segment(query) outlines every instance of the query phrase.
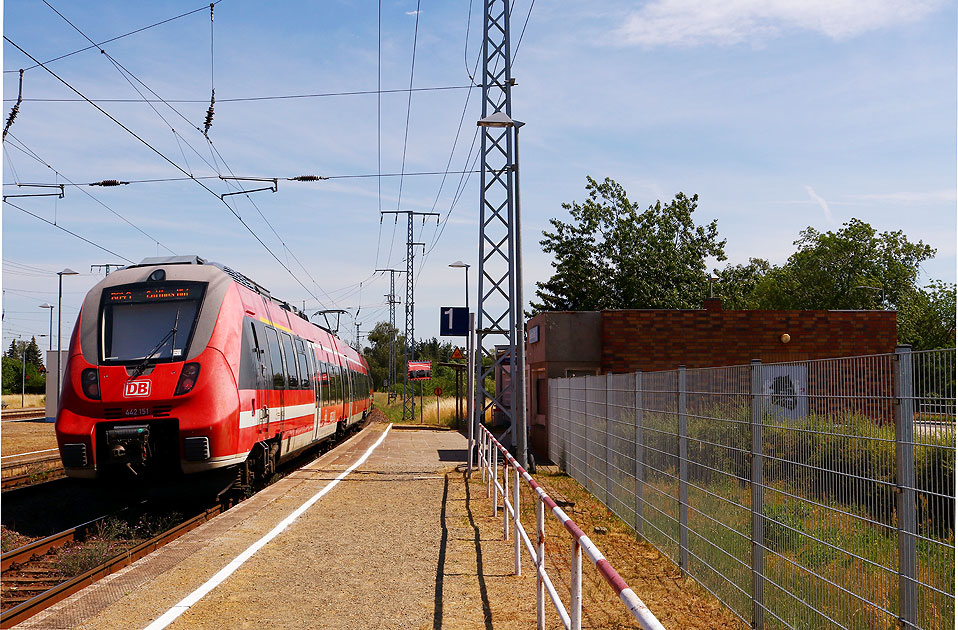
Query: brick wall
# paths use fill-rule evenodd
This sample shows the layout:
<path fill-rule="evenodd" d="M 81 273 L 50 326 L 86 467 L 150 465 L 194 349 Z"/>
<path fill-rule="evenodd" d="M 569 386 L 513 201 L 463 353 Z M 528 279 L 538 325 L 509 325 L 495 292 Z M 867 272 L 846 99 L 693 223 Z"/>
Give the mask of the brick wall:
<path fill-rule="evenodd" d="M 754 359 L 770 362 L 793 361 L 894 352 L 897 341 L 896 313 L 892 311 L 767 311 L 755 310 L 725 311 L 712 302 L 704 310 L 626 310 L 601 312 L 602 372 L 624 373 L 639 369 L 649 371 L 673 369 L 682 364 L 689 368 L 745 364 Z M 782 334 L 790 335 L 789 342 L 783 343 Z"/>

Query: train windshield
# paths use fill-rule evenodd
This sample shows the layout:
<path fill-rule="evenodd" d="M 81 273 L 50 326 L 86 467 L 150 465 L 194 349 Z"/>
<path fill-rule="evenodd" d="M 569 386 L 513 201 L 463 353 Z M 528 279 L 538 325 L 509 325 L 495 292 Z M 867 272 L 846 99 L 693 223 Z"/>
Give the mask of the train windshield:
<path fill-rule="evenodd" d="M 175 286 L 149 286 L 133 285 L 105 291 L 102 309 L 102 358 L 103 362 L 170 361 L 185 360 L 199 309 L 203 291 L 199 283 L 182 283 Z"/>

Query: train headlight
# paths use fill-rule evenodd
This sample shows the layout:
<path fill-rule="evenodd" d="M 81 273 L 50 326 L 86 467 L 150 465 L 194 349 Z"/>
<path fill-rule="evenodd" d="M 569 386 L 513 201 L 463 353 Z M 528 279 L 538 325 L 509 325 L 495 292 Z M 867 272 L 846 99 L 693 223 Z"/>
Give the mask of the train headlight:
<path fill-rule="evenodd" d="M 181 373 L 174 395 L 182 395 L 191 391 L 196 384 L 201 367 L 199 363 L 192 362 L 185 364 Z"/>
<path fill-rule="evenodd" d="M 81 387 L 84 394 L 89 398 L 95 400 L 99 400 L 101 399 L 98 377 L 98 372 L 96 368 L 86 368 L 81 373 Z"/>

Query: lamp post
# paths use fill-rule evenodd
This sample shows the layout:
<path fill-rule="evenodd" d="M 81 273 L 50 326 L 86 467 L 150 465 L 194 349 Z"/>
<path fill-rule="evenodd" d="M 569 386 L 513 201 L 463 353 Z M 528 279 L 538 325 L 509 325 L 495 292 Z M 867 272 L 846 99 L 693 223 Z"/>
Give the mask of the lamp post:
<path fill-rule="evenodd" d="M 79 275 L 79 273 L 69 268 L 63 270 L 57 273 L 58 277 L 58 303 L 57 308 L 58 312 L 57 357 L 57 391 L 56 389 L 57 410 L 59 407 L 59 397 L 61 394 L 61 358 L 62 352 L 61 345 L 62 323 L 62 281 L 64 275 Z"/>
<path fill-rule="evenodd" d="M 465 268 L 465 304 L 468 313 L 469 305 L 469 291 L 468 287 L 469 269 L 470 265 L 460 260 L 450 264 L 448 266 L 452 268 Z"/>
<path fill-rule="evenodd" d="M 49 345 L 48 350 L 52 351 L 52 322 L 54 306 L 48 303 L 43 303 L 45 304 L 39 305 L 39 308 L 49 309 L 50 313 L 49 322 L 49 335 L 48 333 Z"/>
<path fill-rule="evenodd" d="M 513 128 L 515 143 L 515 161 L 513 168 L 515 187 L 515 208 L 514 212 L 515 230 L 515 278 L 516 336 L 516 364 L 513 368 L 513 377 L 515 378 L 514 397 L 517 401 L 515 410 L 517 455 L 521 466 L 528 469 L 527 442 L 527 410 L 525 372 L 525 329 L 523 311 L 521 236 L 521 224 L 519 178 L 519 130 L 525 123 L 512 118 L 502 111 L 498 111 L 478 121 L 477 126 L 485 127 Z"/>

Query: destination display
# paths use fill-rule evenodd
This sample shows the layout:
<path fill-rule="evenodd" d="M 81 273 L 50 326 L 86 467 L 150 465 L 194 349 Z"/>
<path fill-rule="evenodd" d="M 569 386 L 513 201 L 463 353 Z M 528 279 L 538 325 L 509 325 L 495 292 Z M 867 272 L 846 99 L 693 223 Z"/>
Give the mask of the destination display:
<path fill-rule="evenodd" d="M 144 302 L 176 300 L 199 299 L 202 293 L 202 286 L 191 284 L 173 285 L 114 289 L 104 292 L 104 302 L 111 303 Z"/>

